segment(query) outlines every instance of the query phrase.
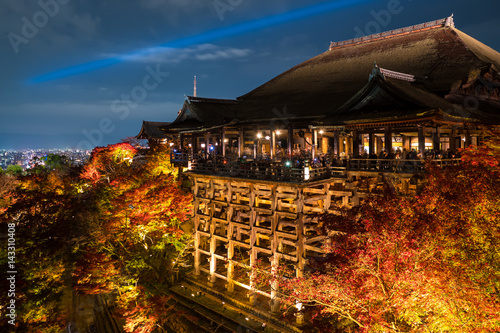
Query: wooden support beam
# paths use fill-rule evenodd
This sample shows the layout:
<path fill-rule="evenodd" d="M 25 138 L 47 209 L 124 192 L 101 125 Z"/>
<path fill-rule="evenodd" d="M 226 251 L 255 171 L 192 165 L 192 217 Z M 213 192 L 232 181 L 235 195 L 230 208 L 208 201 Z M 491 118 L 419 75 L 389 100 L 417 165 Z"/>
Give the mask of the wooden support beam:
<path fill-rule="evenodd" d="M 243 152 L 244 146 L 244 132 L 243 128 L 241 128 L 239 129 L 238 144 L 238 157 L 241 158 Z"/>
<path fill-rule="evenodd" d="M 276 154 L 276 132 L 274 126 L 274 125 L 271 126 L 270 151 L 270 156 L 273 160 Z"/>
<path fill-rule="evenodd" d="M 333 152 L 335 156 L 339 156 L 340 152 L 340 145 L 339 130 L 334 130 L 333 147 Z"/>
<path fill-rule="evenodd" d="M 387 154 L 390 154 L 392 151 L 392 130 L 390 127 L 386 127 L 384 131 L 384 144 Z"/>
<path fill-rule="evenodd" d="M 424 156 L 425 150 L 425 128 L 422 126 L 418 126 L 418 145 L 421 156 Z"/>
<path fill-rule="evenodd" d="M 204 138 L 205 144 L 205 158 L 209 159 L 209 132 L 205 132 Z"/>
<path fill-rule="evenodd" d="M 222 127 L 221 130 L 221 138 L 222 156 L 225 157 L 226 155 L 226 131 L 225 127 Z"/>
<path fill-rule="evenodd" d="M 468 127 L 467 126 L 465 133 L 465 144 L 464 148 L 468 148 L 472 143 L 470 132 Z"/>
<path fill-rule="evenodd" d="M 316 156 L 318 147 L 318 136 L 317 129 L 313 129 L 312 132 L 313 139 L 312 154 L 313 161 Z"/>
<path fill-rule="evenodd" d="M 360 154 L 360 148 L 359 150 L 360 142 L 360 134 L 357 130 L 353 130 L 353 157 L 355 158 L 359 158 Z"/>
<path fill-rule="evenodd" d="M 433 149 L 436 151 L 441 149 L 440 144 L 440 129 L 437 125 L 433 133 Z"/>
<path fill-rule="evenodd" d="M 369 154 L 377 153 L 375 151 L 375 144 L 374 135 L 373 131 L 370 131 L 369 134 Z"/>
<path fill-rule="evenodd" d="M 258 149 L 258 145 L 259 139 L 257 137 L 258 131 L 258 127 L 255 127 L 254 136 L 253 154 L 253 158 L 256 159 L 257 157 Z"/>

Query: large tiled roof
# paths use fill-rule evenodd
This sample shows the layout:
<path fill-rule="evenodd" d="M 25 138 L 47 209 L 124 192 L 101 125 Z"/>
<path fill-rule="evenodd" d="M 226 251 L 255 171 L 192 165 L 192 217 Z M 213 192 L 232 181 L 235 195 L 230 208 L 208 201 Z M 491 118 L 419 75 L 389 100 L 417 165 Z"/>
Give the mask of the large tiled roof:
<path fill-rule="evenodd" d="M 296 66 L 250 92 L 238 98 L 244 106 L 257 104 L 269 108 L 287 105 L 291 113 L 299 114 L 304 112 L 324 114 L 328 109 L 337 109 L 365 85 L 374 63 L 384 68 L 399 72 L 411 74 L 422 79 L 422 85 L 426 90 L 443 96 L 454 86 L 492 65 L 500 71 L 500 53 L 483 44 L 455 28 L 449 27 L 441 27 L 432 29 L 412 32 L 330 50 Z"/>
<path fill-rule="evenodd" d="M 362 40 L 335 44 L 331 49 L 292 68 L 235 100 L 223 100 L 188 97 L 183 107 L 183 111 L 169 128 L 181 127 L 181 123 L 187 120 L 187 116 L 196 118 L 200 123 L 197 129 L 208 128 L 231 123 L 247 123 L 269 121 L 286 114 L 290 121 L 305 120 L 316 120 L 337 110 L 364 87 L 375 63 L 381 67 L 415 77 L 415 81 L 412 85 L 429 95 L 443 97 L 462 83 L 474 78 L 489 69 L 500 71 L 500 53 L 492 49 L 450 25 L 448 18 L 443 24 L 425 25 L 380 34 L 380 38 L 366 38 Z"/>

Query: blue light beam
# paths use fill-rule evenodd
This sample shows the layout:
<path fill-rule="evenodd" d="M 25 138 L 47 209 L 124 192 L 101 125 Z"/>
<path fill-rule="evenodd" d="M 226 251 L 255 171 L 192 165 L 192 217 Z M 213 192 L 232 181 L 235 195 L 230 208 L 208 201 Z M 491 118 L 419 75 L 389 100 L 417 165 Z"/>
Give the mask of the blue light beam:
<path fill-rule="evenodd" d="M 180 48 L 194 45 L 233 36 L 260 29 L 277 25 L 288 22 L 313 16 L 363 3 L 373 1 L 374 0 L 338 0 L 306 7 L 280 14 L 266 17 L 241 23 L 231 26 L 212 30 L 196 35 L 180 38 L 157 46 L 157 47 Z M 147 48 L 108 58 L 94 61 L 66 68 L 38 76 L 30 80 L 31 83 L 39 83 L 67 77 L 99 69 L 120 63 L 125 61 L 130 57 L 152 53 L 151 48 Z"/>

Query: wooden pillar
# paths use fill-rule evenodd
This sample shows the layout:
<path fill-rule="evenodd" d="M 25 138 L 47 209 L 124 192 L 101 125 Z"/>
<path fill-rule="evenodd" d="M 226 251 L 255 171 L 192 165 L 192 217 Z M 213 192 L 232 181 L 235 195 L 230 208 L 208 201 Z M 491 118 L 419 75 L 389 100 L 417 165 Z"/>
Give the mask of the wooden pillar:
<path fill-rule="evenodd" d="M 407 150 L 408 151 L 412 150 L 411 149 L 411 136 L 403 136 L 403 148 Z"/>
<path fill-rule="evenodd" d="M 384 133 L 384 143 L 387 154 L 390 154 L 392 151 L 392 131 L 390 127 L 386 127 Z"/>
<path fill-rule="evenodd" d="M 216 241 L 215 237 L 212 236 L 210 242 L 210 271 L 209 282 L 209 286 L 213 287 L 213 283 L 217 282 L 216 281 L 216 277 L 215 275 L 216 269 L 216 260 L 215 253 L 216 245 Z"/>
<path fill-rule="evenodd" d="M 425 150 L 425 136 L 424 132 L 425 130 L 424 126 L 418 126 L 418 137 L 419 151 L 422 157 L 424 156 Z"/>
<path fill-rule="evenodd" d="M 333 147 L 333 152 L 335 156 L 339 156 L 340 152 L 340 149 L 339 130 L 334 130 Z"/>
<path fill-rule="evenodd" d="M 435 151 L 440 150 L 440 129 L 437 125 L 433 134 L 433 148 Z"/>
<path fill-rule="evenodd" d="M 472 144 L 471 137 L 470 133 L 469 128 L 466 128 L 465 137 L 465 144 L 464 148 L 466 148 L 470 146 Z"/>
<path fill-rule="evenodd" d="M 209 132 L 205 132 L 204 138 L 205 142 L 205 156 L 208 160 L 209 156 Z"/>
<path fill-rule="evenodd" d="M 302 278 L 303 276 L 305 264 L 305 249 L 304 226 L 304 215 L 303 211 L 304 201 L 304 195 L 303 190 L 300 190 L 298 198 L 296 202 L 297 208 L 297 215 L 298 219 L 297 220 L 298 224 L 296 230 L 296 258 L 297 262 L 296 269 L 296 278 Z"/>
<path fill-rule="evenodd" d="M 200 276 L 201 254 L 199 249 L 200 245 L 200 234 L 197 232 L 199 224 L 199 217 L 195 217 L 195 225 L 194 246 L 195 250 L 194 255 L 194 262 L 195 276 Z"/>
<path fill-rule="evenodd" d="M 258 131 L 258 127 L 255 127 L 254 134 L 254 139 L 253 154 L 253 158 L 255 159 L 257 158 L 258 142 L 259 139 L 257 137 Z"/>
<path fill-rule="evenodd" d="M 371 154 L 375 153 L 375 144 L 374 135 L 373 131 L 370 131 L 369 134 L 369 154 Z"/>
<path fill-rule="evenodd" d="M 321 139 L 321 150 L 323 154 L 327 154 L 328 152 L 329 142 L 329 138 L 324 136 Z"/>
<path fill-rule="evenodd" d="M 183 144 L 184 139 L 184 135 L 181 133 L 180 135 L 179 133 L 180 147 L 178 147 L 182 150 L 184 147 L 184 142 Z"/>
<path fill-rule="evenodd" d="M 276 152 L 275 153 L 276 145 L 276 133 L 274 126 L 271 126 L 271 132 L 270 149 L 270 156 L 272 161 L 275 158 Z"/>
<path fill-rule="evenodd" d="M 243 152 L 244 146 L 244 132 L 243 128 L 241 128 L 239 129 L 238 144 L 238 157 L 241 158 Z"/>
<path fill-rule="evenodd" d="M 279 288 L 278 282 L 277 279 L 273 279 L 271 283 L 271 298 L 270 302 L 271 308 L 271 312 L 275 314 L 279 312 L 280 308 L 280 300 L 278 296 Z M 279 264 L 279 256 L 276 252 L 271 258 L 270 256 L 271 264 L 271 271 L 272 275 L 276 275 Z"/>
<path fill-rule="evenodd" d="M 291 158 L 293 151 L 293 126 L 294 125 L 290 124 L 288 126 L 288 153 Z"/>
<path fill-rule="evenodd" d="M 349 136 L 345 138 L 346 144 L 345 151 L 346 149 L 346 155 L 348 156 L 352 156 L 352 138 Z"/>
<path fill-rule="evenodd" d="M 359 153 L 359 148 L 360 144 L 359 135 L 360 135 L 358 131 L 354 129 L 353 134 L 353 157 L 355 158 L 359 158 L 360 154 Z"/>
<path fill-rule="evenodd" d="M 234 292 L 234 283 L 233 279 L 234 273 L 234 264 L 232 260 L 232 259 L 234 255 L 234 244 L 232 240 L 229 240 L 228 247 L 228 254 L 227 275 L 227 284 L 226 288 L 227 292 Z"/>
<path fill-rule="evenodd" d="M 221 138 L 222 156 L 225 157 L 226 157 L 226 134 L 225 127 L 222 127 L 221 132 Z"/>
<path fill-rule="evenodd" d="M 313 129 L 312 133 L 313 137 L 312 155 L 312 156 L 313 161 L 316 156 L 316 154 L 318 146 L 318 136 L 317 129 Z"/>
<path fill-rule="evenodd" d="M 339 152 L 338 150 L 339 156 L 343 153 L 345 153 L 345 148 L 344 144 L 347 144 L 347 141 L 345 136 L 341 136 L 340 138 L 339 136 Z"/>
<path fill-rule="evenodd" d="M 450 149 L 452 152 L 456 150 L 456 129 L 454 128 L 452 128 L 449 137 L 449 141 Z"/>

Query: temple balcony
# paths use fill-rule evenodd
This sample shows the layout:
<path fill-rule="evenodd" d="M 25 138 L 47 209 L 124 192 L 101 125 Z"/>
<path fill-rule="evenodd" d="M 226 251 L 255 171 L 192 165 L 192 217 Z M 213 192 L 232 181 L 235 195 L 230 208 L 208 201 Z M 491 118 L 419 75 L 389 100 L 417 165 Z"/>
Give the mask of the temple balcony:
<path fill-rule="evenodd" d="M 423 172 L 426 162 L 430 161 L 440 167 L 446 167 L 460 164 L 460 158 L 448 159 L 435 159 L 429 160 L 409 159 L 405 160 L 397 159 L 382 159 L 352 158 L 339 160 L 324 164 L 317 162 L 310 165 L 307 160 L 241 160 L 219 159 L 202 159 L 185 161 L 188 166 L 188 172 L 196 174 L 216 175 L 222 177 L 229 177 L 255 179 L 283 182 L 291 182 L 296 183 L 314 181 L 331 178 L 346 178 L 352 173 L 370 175 L 374 175 L 382 173 L 393 173 L 408 177 Z"/>

